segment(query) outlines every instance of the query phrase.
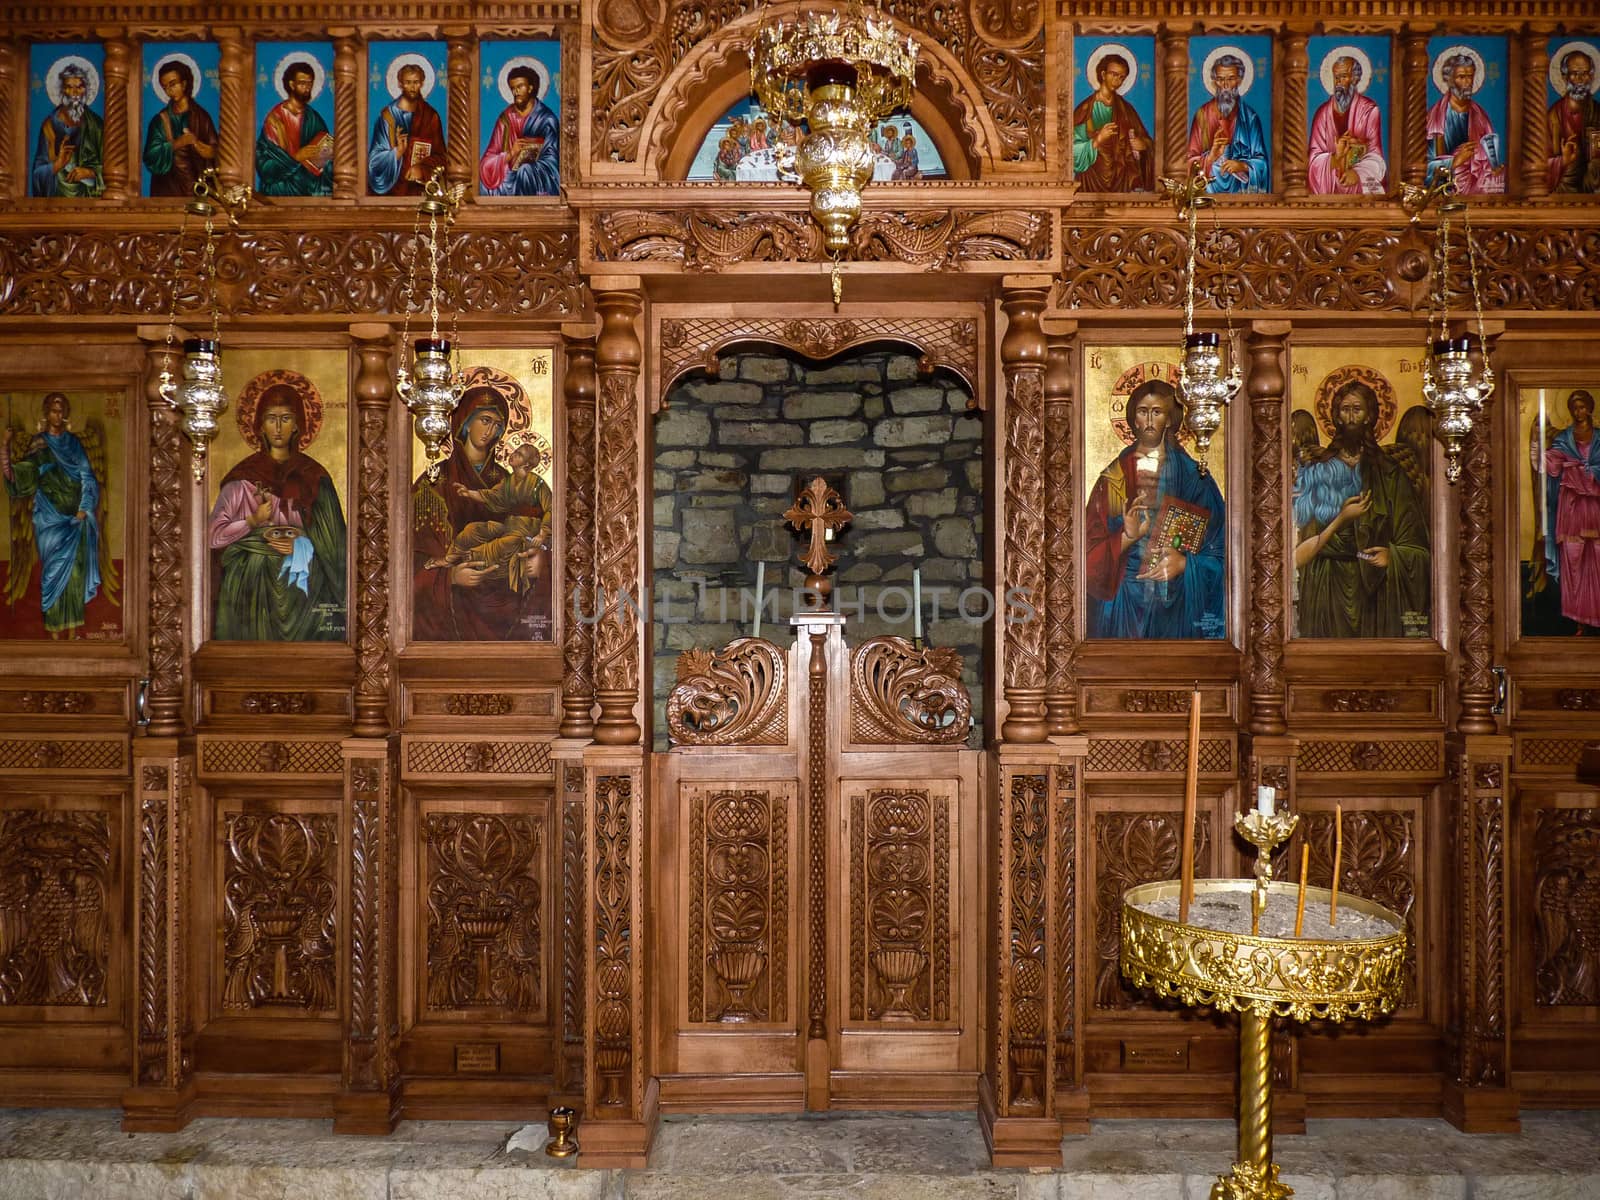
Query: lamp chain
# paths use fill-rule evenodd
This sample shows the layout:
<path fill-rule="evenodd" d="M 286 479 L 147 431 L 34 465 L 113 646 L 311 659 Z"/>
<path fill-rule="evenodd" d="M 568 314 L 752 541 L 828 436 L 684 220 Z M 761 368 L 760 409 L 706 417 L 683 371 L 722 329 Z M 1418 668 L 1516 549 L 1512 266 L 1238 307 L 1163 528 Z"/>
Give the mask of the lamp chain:
<path fill-rule="evenodd" d="M 214 344 L 220 344 L 220 308 L 218 292 L 213 215 L 208 211 L 205 220 L 205 235 L 204 264 L 212 321 L 211 339 Z"/>
<path fill-rule="evenodd" d="M 1195 279 L 1197 268 L 1197 239 L 1198 213 L 1192 197 L 1186 211 L 1188 231 L 1186 274 L 1185 314 L 1184 334 L 1186 338 L 1194 332 L 1195 295 Z"/>
<path fill-rule="evenodd" d="M 438 219 L 437 214 L 430 213 L 429 222 L 429 238 L 428 243 L 430 275 L 429 305 L 430 311 L 430 336 L 434 342 L 438 340 L 438 323 L 440 294 L 438 276 Z"/>
<path fill-rule="evenodd" d="M 403 365 L 410 346 L 409 329 L 413 310 L 416 276 L 416 258 L 420 241 L 421 213 L 420 208 L 414 215 L 413 228 L 406 259 L 406 284 L 402 302 L 403 320 L 400 347 L 400 360 Z"/>
<path fill-rule="evenodd" d="M 1463 210 L 1463 231 L 1469 267 L 1469 278 L 1475 312 L 1480 351 L 1483 357 L 1483 365 L 1485 380 L 1492 380 L 1493 374 L 1489 358 L 1489 349 L 1486 337 L 1476 251 L 1470 223 L 1470 207 Z"/>

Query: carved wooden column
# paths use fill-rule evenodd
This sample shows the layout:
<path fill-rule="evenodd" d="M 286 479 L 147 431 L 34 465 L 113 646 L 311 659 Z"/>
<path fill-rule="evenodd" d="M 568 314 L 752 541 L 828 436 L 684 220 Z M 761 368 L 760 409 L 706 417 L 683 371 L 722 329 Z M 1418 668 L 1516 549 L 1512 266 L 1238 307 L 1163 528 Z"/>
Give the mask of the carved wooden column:
<path fill-rule="evenodd" d="M 1158 55 L 1161 65 L 1160 88 L 1163 124 L 1162 137 L 1164 174 L 1181 181 L 1189 176 L 1188 157 L 1188 83 L 1189 61 L 1188 47 L 1189 29 L 1166 26 L 1158 33 Z"/>
<path fill-rule="evenodd" d="M 1451 917 L 1450 973 L 1447 985 L 1454 1008 L 1450 1029 L 1455 1042 L 1452 1077 L 1444 1087 L 1444 1116 L 1465 1132 L 1518 1132 L 1519 1095 L 1510 1088 L 1510 958 L 1507 895 L 1511 738 L 1488 735 L 1453 735 L 1449 747 L 1455 858 L 1448 911 Z"/>
<path fill-rule="evenodd" d="M 1044 712 L 1045 678 L 1045 622 L 1040 611 L 1045 601 L 1045 519 L 1043 392 L 1047 348 L 1040 321 L 1051 280 L 1046 276 L 1007 276 L 1002 304 L 1008 322 L 999 351 L 1006 382 L 1004 455 L 1005 471 L 1004 597 L 1018 595 L 1034 609 L 1029 620 L 1007 620 L 1004 625 L 1004 697 L 1009 707 L 1001 735 L 1006 742 L 1037 743 L 1047 740 Z M 1004 601 L 998 606 L 1009 613 L 1009 605 Z"/>
<path fill-rule="evenodd" d="M 5 131 L 6 136 L 0 136 L 0 204 L 17 196 L 27 196 L 29 191 L 26 178 L 19 182 L 17 175 L 17 153 L 16 140 L 9 135 L 19 122 L 17 110 L 25 109 L 28 86 L 18 84 L 19 71 L 26 72 L 26 67 L 18 68 L 23 55 L 21 47 L 8 39 L 0 42 L 0 131 Z"/>
<path fill-rule="evenodd" d="M 1492 396 L 1475 417 L 1463 451 L 1462 476 L 1455 489 L 1459 510 L 1458 555 L 1459 571 L 1458 624 L 1458 695 L 1455 731 L 1464 735 L 1496 733 L 1497 725 L 1492 710 L 1495 698 L 1495 683 L 1492 671 L 1495 608 L 1492 584 L 1493 518 L 1490 430 L 1496 396 Z M 1489 336 L 1491 353 L 1496 336 Z"/>
<path fill-rule="evenodd" d="M 1432 29 L 1408 26 L 1401 37 L 1402 65 L 1400 75 L 1402 86 L 1397 124 L 1399 130 L 1395 139 L 1401 170 L 1395 171 L 1391 165 L 1391 175 L 1413 184 L 1421 184 L 1426 173 L 1427 153 L 1426 124 L 1427 120 L 1428 44 Z"/>
<path fill-rule="evenodd" d="M 595 300 L 602 322 L 596 349 L 598 388 L 595 485 L 597 602 L 604 610 L 594 627 L 594 665 L 599 712 L 594 729 L 595 741 L 609 745 L 633 745 L 640 741 L 642 729 L 634 714 L 641 686 L 644 628 L 624 600 L 639 602 L 642 582 L 641 427 L 643 405 L 638 391 L 642 349 L 635 325 L 643 307 L 636 279 L 609 288 L 595 282 Z"/>
<path fill-rule="evenodd" d="M 102 171 L 105 187 L 103 198 L 108 201 L 123 200 L 138 192 L 138 176 L 130 159 L 128 87 L 129 69 L 133 51 L 122 29 L 114 27 L 95 30 L 104 47 L 104 105 Z"/>
<path fill-rule="evenodd" d="M 649 1070 L 646 1016 L 648 1002 L 646 876 L 644 755 L 635 747 L 591 746 L 584 751 L 588 819 L 585 835 L 587 901 L 585 907 L 589 961 L 587 970 L 583 1039 L 585 1109 L 580 1140 L 582 1164 L 599 1167 L 643 1167 L 655 1134 L 659 1104 L 658 1083 Z"/>
<path fill-rule="evenodd" d="M 447 78 L 448 124 L 446 142 L 446 178 L 449 183 L 465 185 L 468 202 L 476 195 L 476 152 L 473 139 L 470 100 L 473 81 L 473 51 L 477 41 L 469 27 L 447 27 L 444 31 L 448 47 Z"/>
<path fill-rule="evenodd" d="M 581 755 L 557 757 L 555 750 L 552 755 L 559 764 L 561 819 L 561 959 L 560 1014 L 561 1044 L 557 1059 L 557 1087 L 563 1102 L 576 1106 L 584 1104 L 587 973 L 588 969 L 588 922 L 586 912 L 588 865 L 587 783 Z"/>
<path fill-rule="evenodd" d="M 1533 24 L 1520 34 L 1522 65 L 1521 127 L 1520 133 L 1521 157 L 1520 191 L 1526 197 L 1542 197 L 1549 194 L 1548 161 L 1552 155 L 1559 155 L 1559 147 L 1550 147 L 1547 96 L 1549 61 L 1548 43 L 1553 29 L 1549 25 Z"/>
<path fill-rule="evenodd" d="M 328 30 L 334 42 L 333 87 L 334 118 L 333 193 L 335 198 L 350 198 L 360 194 L 361 184 L 359 165 L 362 140 L 357 121 L 357 107 L 359 80 L 357 66 L 358 38 L 354 29 L 342 27 Z"/>
<path fill-rule="evenodd" d="M 1054 1112 L 1062 1133 L 1089 1133 L 1089 1096 L 1084 1081 L 1084 1043 L 1076 1019 L 1084 1004 L 1083 995 L 1094 979 L 1092 959 L 1082 971 L 1078 953 L 1078 864 L 1087 860 L 1083 836 L 1089 827 L 1081 787 L 1088 746 L 1087 736 L 1053 739 L 1058 747 L 1058 761 L 1051 774 L 1051 805 L 1054 819 L 1050 832 L 1053 862 L 1049 862 L 1053 920 L 1052 960 L 1047 964 L 1054 983 L 1055 1066 L 1054 1071 Z"/>
<path fill-rule="evenodd" d="M 397 774 L 387 738 L 354 738 L 343 742 L 349 851 L 347 963 L 350 999 L 345 1021 L 341 1091 L 334 1098 L 334 1132 L 383 1135 L 392 1131 L 400 1116 L 400 1073 L 396 1052 L 399 1036 L 397 996 L 398 974 L 398 848 L 395 795 Z"/>
<path fill-rule="evenodd" d="M 1077 322 L 1048 319 L 1041 323 L 1047 334 L 1047 363 L 1043 381 L 1046 579 L 1045 627 L 1047 659 L 1045 705 L 1047 732 L 1052 737 L 1078 732 L 1074 662 L 1075 652 L 1074 504 L 1072 434 L 1072 349 Z"/>
<path fill-rule="evenodd" d="M 357 535 L 355 628 L 358 672 L 355 697 L 354 732 L 361 737 L 382 737 L 390 731 L 390 647 L 391 539 L 390 429 L 393 376 L 390 367 L 394 334 L 390 326 L 360 324 L 350 327 L 359 362 L 355 383 L 358 420 Z"/>
<path fill-rule="evenodd" d="M 253 184 L 252 164 L 254 136 L 246 116 L 250 109 L 250 95 L 253 90 L 253 75 L 250 62 L 250 48 L 239 28 L 226 28 L 213 31 L 220 47 L 219 74 L 218 128 L 220 141 L 215 167 L 224 184 Z"/>
<path fill-rule="evenodd" d="M 1308 189 L 1308 81 L 1309 65 L 1307 53 L 1308 35 L 1304 29 L 1286 29 L 1279 34 L 1279 56 L 1284 65 L 1283 121 L 1282 126 L 1283 149 L 1280 157 L 1283 195 L 1291 197 L 1306 196 Z"/>
<path fill-rule="evenodd" d="M 1283 577 L 1285 555 L 1284 482 L 1287 466 L 1283 432 L 1286 422 L 1284 351 L 1288 322 L 1255 322 L 1247 339 L 1250 361 L 1246 389 L 1251 409 L 1250 542 L 1250 731 L 1254 734 L 1282 734 L 1286 727 L 1286 687 L 1284 679 L 1285 618 Z"/>
<path fill-rule="evenodd" d="M 183 513 L 185 494 L 190 490 L 188 444 L 180 431 L 178 415 L 157 391 L 163 368 L 177 378 L 181 372 L 181 355 L 165 343 L 165 327 L 141 327 L 138 334 L 147 343 L 145 377 L 150 459 L 148 508 L 149 516 L 148 686 L 146 708 L 149 724 L 146 731 L 152 737 L 174 737 L 185 731 L 187 713 L 184 651 L 187 644 L 188 606 L 182 553 L 185 542 Z"/>
<path fill-rule="evenodd" d="M 596 340 L 589 325 L 563 327 L 565 346 L 564 402 L 566 422 L 565 567 L 565 595 L 556 598 L 556 603 L 565 607 L 563 652 L 564 660 L 562 738 L 589 738 L 593 736 L 594 672 L 594 627 L 576 615 L 594 613 L 595 577 L 595 526 Z"/>
<path fill-rule="evenodd" d="M 133 878 L 134 896 L 133 928 L 135 976 L 134 1085 L 123 1094 L 123 1128 L 128 1131 L 173 1131 L 187 1124 L 194 1095 L 192 1033 L 186 949 L 189 941 L 190 865 L 190 819 L 193 760 L 173 737 L 143 737 L 133 740 L 134 781 L 137 809 Z"/>

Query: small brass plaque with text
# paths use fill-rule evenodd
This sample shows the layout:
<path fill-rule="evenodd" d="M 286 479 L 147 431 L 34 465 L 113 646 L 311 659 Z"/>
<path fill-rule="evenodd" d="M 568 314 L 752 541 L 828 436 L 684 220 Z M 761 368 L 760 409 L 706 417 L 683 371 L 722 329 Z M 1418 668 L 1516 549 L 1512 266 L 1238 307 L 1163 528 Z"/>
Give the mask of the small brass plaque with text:
<path fill-rule="evenodd" d="M 455 1069 L 457 1073 L 498 1073 L 500 1044 L 491 1042 L 473 1042 L 455 1044 Z"/>

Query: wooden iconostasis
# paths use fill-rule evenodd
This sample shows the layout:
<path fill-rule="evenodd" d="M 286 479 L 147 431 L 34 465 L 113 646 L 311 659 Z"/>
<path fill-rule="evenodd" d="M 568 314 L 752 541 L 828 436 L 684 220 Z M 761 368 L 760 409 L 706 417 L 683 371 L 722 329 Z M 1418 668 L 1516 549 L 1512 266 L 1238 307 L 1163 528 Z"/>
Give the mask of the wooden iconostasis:
<path fill-rule="evenodd" d="M 1175 875 L 1189 688 L 1203 688 L 1200 872 L 1247 870 L 1230 818 L 1262 784 L 1286 790 L 1321 885 L 1343 808 L 1344 885 L 1402 912 L 1414 937 L 1401 1010 L 1372 1028 L 1285 1034 L 1275 1048 L 1285 1115 L 1443 1114 L 1470 1130 L 1512 1127 L 1518 1106 L 1583 1106 L 1600 1094 L 1600 794 L 1576 770 L 1600 709 L 1600 450 L 1593 436 L 1600 114 L 1590 93 L 1600 31 L 1586 8 L 1444 2 L 1342 10 L 1269 0 L 1200 24 L 1148 5 L 891 6 L 890 19 L 924 46 L 915 102 L 873 130 L 874 174 L 833 304 L 826 253 L 791 169 L 799 131 L 752 103 L 744 54 L 757 15 L 694 4 L 394 5 L 373 25 L 333 4 L 225 4 L 212 24 L 146 4 L 16 6 L 0 55 L 0 393 L 5 483 L 0 554 L 0 1102 L 122 1106 L 129 1128 L 175 1127 L 197 1113 L 333 1114 L 340 1130 L 386 1131 L 398 1116 L 522 1116 L 564 1099 L 585 1108 L 587 1162 L 636 1162 L 660 1107 L 984 1106 L 998 1160 L 1049 1161 L 1049 1135 L 1097 1116 L 1226 1114 L 1234 1050 L 1224 1025 L 1155 1007 L 1117 974 L 1117 898 L 1131 884 Z M 663 718 L 684 650 L 718 651 L 747 632 L 738 592 L 801 578 L 780 512 L 810 472 L 837 478 L 857 522 L 836 545 L 852 605 L 842 634 L 764 630 L 786 668 L 782 742 L 670 750 Z M 928 639 L 960 653 L 975 721 L 969 741 L 924 755 L 858 739 L 844 660 L 912 570 L 959 602 Z M 1448 178 L 1467 200 L 1496 386 L 1451 484 L 1421 390 L 1436 212 L 1410 220 L 1397 190 Z M 416 200 L 435 168 L 466 192 L 438 267 L 442 310 L 464 377 L 445 458 L 431 470 L 393 383 L 408 340 L 430 331 Z M 227 408 L 199 478 L 159 378 L 211 323 L 200 221 L 182 208 L 204 169 L 258 197 L 214 248 Z M 1198 226 L 1199 323 L 1226 332 L 1244 383 L 1204 458 L 1182 428 L 1176 383 L 1187 237 L 1156 181 L 1200 171 L 1214 200 Z M 927 984 L 873 991 L 869 972 L 914 960 L 876 922 L 872 865 L 911 814 L 928 823 Z M 758 816 L 762 910 L 721 927 L 716 864 Z M 1155 581 L 1131 547 L 1176 521 L 1193 549 Z M 1477 331 L 1458 218 L 1447 293 L 1451 317 Z M 971 616 L 963 598 L 1020 590 L 1039 621 Z M 685 603 L 683 621 L 634 619 L 616 595 Z M 1013 887 L 1022 860 L 1038 864 L 1038 894 Z M 830 965 L 860 977 L 823 996 Z"/>

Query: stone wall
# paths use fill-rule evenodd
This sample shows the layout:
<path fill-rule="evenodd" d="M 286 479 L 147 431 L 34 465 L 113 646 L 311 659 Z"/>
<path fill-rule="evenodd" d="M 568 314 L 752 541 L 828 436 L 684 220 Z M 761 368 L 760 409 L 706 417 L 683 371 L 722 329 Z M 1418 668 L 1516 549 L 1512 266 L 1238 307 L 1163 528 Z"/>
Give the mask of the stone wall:
<path fill-rule="evenodd" d="M 782 520 L 799 479 L 822 474 L 841 488 L 854 520 L 835 543 L 835 604 L 847 615 L 846 640 L 852 645 L 882 633 L 911 637 L 910 594 L 913 568 L 921 568 L 925 639 L 960 651 L 975 713 L 982 713 L 985 602 L 975 593 L 967 601 L 973 621 L 957 616 L 959 592 L 983 586 L 982 414 L 967 411 L 969 392 L 955 376 L 919 374 L 916 357 L 877 351 L 848 355 L 822 366 L 768 354 L 723 358 L 719 380 L 687 379 L 670 392 L 655 427 L 653 644 L 656 749 L 667 749 L 664 706 L 675 680 L 676 657 L 686 647 L 715 648 L 752 631 L 757 563 L 765 563 L 765 586 L 781 593 L 765 605 L 761 634 L 784 647 L 794 640 L 789 622 L 804 575 L 796 556 L 801 541 Z"/>

